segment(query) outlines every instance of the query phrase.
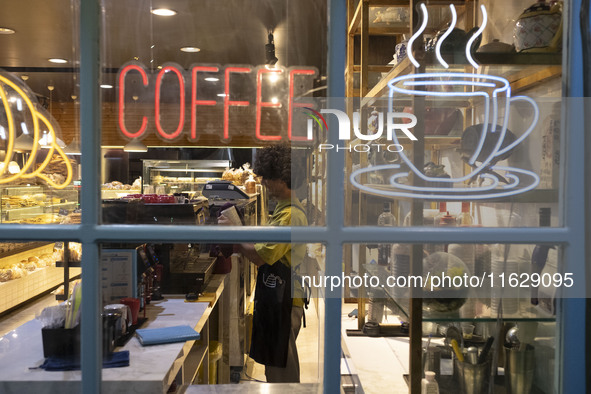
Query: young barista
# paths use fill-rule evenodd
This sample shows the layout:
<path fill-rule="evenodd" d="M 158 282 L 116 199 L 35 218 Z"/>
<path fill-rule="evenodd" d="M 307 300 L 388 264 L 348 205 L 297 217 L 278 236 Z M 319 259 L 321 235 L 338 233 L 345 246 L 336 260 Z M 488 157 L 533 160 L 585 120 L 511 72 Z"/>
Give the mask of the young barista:
<path fill-rule="evenodd" d="M 259 363 L 265 365 L 265 374 L 268 382 L 300 382 L 300 372 L 296 341 L 300 328 L 303 314 L 304 294 L 299 279 L 299 266 L 305 255 L 305 245 L 261 243 L 253 244 L 244 243 L 235 246 L 235 250 L 241 253 L 258 267 L 258 271 L 254 301 L 253 325 L 251 342 L 250 357 Z M 257 150 L 253 171 L 262 178 L 262 182 L 266 187 L 270 197 L 277 200 L 277 205 L 268 225 L 277 226 L 307 226 L 307 219 L 303 208 L 293 191 L 301 185 L 305 171 L 293 153 L 289 146 L 281 144 Z M 221 214 L 218 223 L 228 225 L 230 221 Z M 301 178 L 297 181 L 292 176 Z"/>

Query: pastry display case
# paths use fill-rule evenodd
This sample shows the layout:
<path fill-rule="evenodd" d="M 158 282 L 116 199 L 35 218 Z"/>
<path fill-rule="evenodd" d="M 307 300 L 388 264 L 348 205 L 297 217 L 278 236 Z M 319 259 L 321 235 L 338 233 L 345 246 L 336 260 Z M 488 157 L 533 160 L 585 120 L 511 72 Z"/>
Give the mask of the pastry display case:
<path fill-rule="evenodd" d="M 0 186 L 0 194 L 2 203 L 0 210 L 0 222 L 5 223 L 38 224 L 49 224 L 72 223 L 79 222 L 79 186 L 70 185 L 63 189 L 56 189 L 46 186 L 36 185 L 10 186 Z"/>
<path fill-rule="evenodd" d="M 160 194 L 186 193 L 192 196 L 196 194 L 199 195 L 204 186 L 208 181 L 216 179 L 221 179 L 224 171 L 231 167 L 231 162 L 227 160 L 142 160 L 143 166 L 143 176 L 142 193 L 147 194 L 155 193 Z"/>

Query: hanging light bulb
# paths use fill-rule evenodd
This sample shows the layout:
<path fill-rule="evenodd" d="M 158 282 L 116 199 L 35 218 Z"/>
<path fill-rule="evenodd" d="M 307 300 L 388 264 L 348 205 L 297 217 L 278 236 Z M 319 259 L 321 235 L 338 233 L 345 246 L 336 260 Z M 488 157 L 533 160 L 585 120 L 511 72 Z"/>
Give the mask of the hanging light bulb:
<path fill-rule="evenodd" d="M 270 66 L 274 66 L 277 63 L 278 59 L 275 55 L 275 49 L 273 33 L 269 32 L 268 37 L 268 42 L 265 46 L 266 60 L 266 65 Z"/>

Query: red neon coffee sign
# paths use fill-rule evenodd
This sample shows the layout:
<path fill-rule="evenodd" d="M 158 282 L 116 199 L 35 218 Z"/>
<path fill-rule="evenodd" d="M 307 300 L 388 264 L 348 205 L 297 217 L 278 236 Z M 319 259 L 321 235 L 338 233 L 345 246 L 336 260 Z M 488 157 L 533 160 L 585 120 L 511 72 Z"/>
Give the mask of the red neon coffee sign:
<path fill-rule="evenodd" d="M 118 77 L 118 122 L 121 133 L 130 139 L 143 137 L 150 127 L 154 128 L 158 136 L 168 141 L 174 140 L 188 131 L 188 138 L 196 141 L 199 137 L 197 108 L 201 106 L 224 109 L 219 121 L 223 123 L 219 129 L 223 141 L 231 138 L 230 132 L 231 114 L 238 107 L 253 109 L 247 113 L 252 115 L 254 122 L 253 136 L 260 141 L 276 141 L 286 138 L 290 140 L 306 140 L 304 136 L 295 136 L 293 132 L 293 112 L 295 108 L 311 105 L 298 103 L 293 100 L 296 85 L 310 85 L 317 74 L 316 69 L 293 67 L 288 69 L 280 68 L 268 69 L 264 67 L 232 66 L 222 67 L 214 65 L 193 65 L 187 71 L 177 64 L 167 64 L 156 74 L 150 74 L 144 66 L 133 61 L 120 69 Z M 131 130 L 126 124 L 126 89 L 129 85 L 129 80 L 138 74 L 141 78 L 140 94 L 150 98 L 153 93 L 153 112 L 142 114 L 141 124 L 137 130 Z M 266 135 L 261 132 L 263 121 L 263 109 L 285 109 L 283 103 L 287 104 L 287 119 L 273 135 Z M 198 89 L 203 72 L 218 79 L 223 87 L 223 100 L 216 100 L 216 96 L 211 93 L 205 94 Z M 162 121 L 163 113 L 161 102 L 164 94 L 169 98 L 174 96 L 174 104 L 178 110 L 176 127 L 165 128 Z M 269 101 L 264 100 L 264 90 L 269 89 L 264 80 L 272 75 L 287 76 L 282 79 L 283 93 Z M 232 82 L 237 78 L 247 78 L 248 83 L 253 86 L 253 97 L 248 100 L 244 99 L 244 91 L 238 91 Z M 185 79 L 191 79 L 188 84 Z M 190 123 L 185 121 L 190 117 Z M 185 115 L 188 109 L 190 114 Z M 190 93 L 185 92 L 190 88 Z"/>

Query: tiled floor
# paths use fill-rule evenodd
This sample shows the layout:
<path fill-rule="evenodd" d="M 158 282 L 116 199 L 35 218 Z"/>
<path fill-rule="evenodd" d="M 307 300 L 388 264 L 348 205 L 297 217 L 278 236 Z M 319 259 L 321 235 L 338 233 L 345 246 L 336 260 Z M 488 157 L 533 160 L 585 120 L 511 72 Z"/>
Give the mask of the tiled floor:
<path fill-rule="evenodd" d="M 306 327 L 301 328 L 296 342 L 300 364 L 300 379 L 301 383 L 315 383 L 319 381 L 319 346 L 318 338 L 322 338 L 319 334 L 319 322 L 314 302 L 311 302 L 307 310 L 305 310 L 306 320 Z M 260 381 L 265 382 L 264 366 L 248 358 L 241 382 L 242 383 L 248 383 Z"/>

